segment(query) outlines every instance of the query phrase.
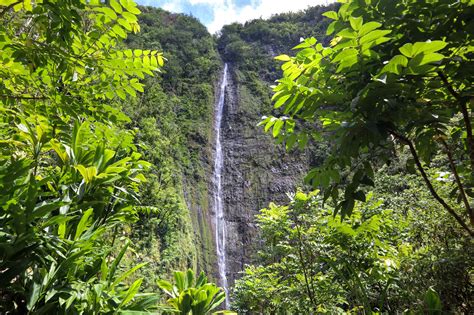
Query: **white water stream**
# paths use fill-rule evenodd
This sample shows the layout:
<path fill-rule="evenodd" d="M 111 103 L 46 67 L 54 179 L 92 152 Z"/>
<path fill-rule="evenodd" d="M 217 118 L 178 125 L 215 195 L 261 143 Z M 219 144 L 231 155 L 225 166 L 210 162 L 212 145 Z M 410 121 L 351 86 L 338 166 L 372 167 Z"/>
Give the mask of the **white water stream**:
<path fill-rule="evenodd" d="M 221 284 L 226 293 L 226 308 L 229 308 L 228 286 L 226 272 L 226 223 L 224 217 L 224 209 L 222 187 L 222 172 L 224 159 L 222 150 L 221 139 L 221 129 L 223 112 L 225 100 L 225 92 L 227 84 L 228 67 L 225 63 L 220 87 L 219 96 L 215 111 L 215 154 L 213 178 L 214 188 L 213 194 L 214 200 L 213 204 L 215 217 L 215 232 L 216 248 L 218 260 L 218 268 Z"/>

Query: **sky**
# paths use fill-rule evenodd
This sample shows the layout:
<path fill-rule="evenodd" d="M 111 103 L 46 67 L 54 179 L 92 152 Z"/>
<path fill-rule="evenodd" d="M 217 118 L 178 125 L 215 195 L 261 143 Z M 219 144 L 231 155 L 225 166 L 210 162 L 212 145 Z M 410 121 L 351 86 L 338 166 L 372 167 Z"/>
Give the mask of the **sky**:
<path fill-rule="evenodd" d="M 286 12 L 303 10 L 311 6 L 330 3 L 334 1 L 328 0 L 136 0 L 138 4 L 159 7 L 172 12 L 189 14 L 199 19 L 208 29 L 212 33 L 219 31 L 223 25 L 230 24 L 234 22 L 238 22 L 242 23 L 249 20 L 260 18 L 267 18 L 274 14 Z"/>

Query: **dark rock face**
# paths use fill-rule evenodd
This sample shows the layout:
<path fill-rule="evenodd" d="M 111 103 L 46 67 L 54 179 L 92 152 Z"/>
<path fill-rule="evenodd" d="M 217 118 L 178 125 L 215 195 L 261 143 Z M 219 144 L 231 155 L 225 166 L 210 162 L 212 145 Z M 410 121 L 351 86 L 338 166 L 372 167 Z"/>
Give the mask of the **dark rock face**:
<path fill-rule="evenodd" d="M 230 288 L 234 283 L 235 279 L 239 277 L 239 272 L 243 270 L 245 264 L 251 263 L 260 245 L 257 227 L 255 221 L 255 215 L 270 202 L 282 203 L 289 200 L 287 194 L 295 191 L 296 186 L 302 186 L 302 179 L 309 164 L 309 160 L 306 154 L 299 151 L 287 155 L 282 145 L 276 144 L 270 134 L 266 134 L 261 127 L 257 126 L 262 114 L 270 112 L 272 107 L 263 108 L 262 102 L 256 98 L 244 83 L 238 81 L 235 69 L 231 65 L 230 70 L 229 83 L 226 90 L 224 113 L 222 128 L 222 142 L 224 155 L 223 186 L 225 220 L 227 228 L 226 246 L 227 260 L 227 276 Z"/>

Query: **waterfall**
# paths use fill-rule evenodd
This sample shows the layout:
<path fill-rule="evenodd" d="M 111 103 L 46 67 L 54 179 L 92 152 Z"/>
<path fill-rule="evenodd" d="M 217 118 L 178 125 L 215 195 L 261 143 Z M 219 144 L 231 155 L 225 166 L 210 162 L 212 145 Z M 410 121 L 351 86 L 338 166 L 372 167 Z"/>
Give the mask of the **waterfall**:
<path fill-rule="evenodd" d="M 221 140 L 221 129 L 223 112 L 225 100 L 225 91 L 227 83 L 228 67 L 226 63 L 224 67 L 221 84 L 220 83 L 219 98 L 215 110 L 215 155 L 213 177 L 214 189 L 213 193 L 214 203 L 213 203 L 215 218 L 215 232 L 216 248 L 218 260 L 218 268 L 221 285 L 224 289 L 226 294 L 226 308 L 229 308 L 228 284 L 227 282 L 226 269 L 226 223 L 224 217 L 224 209 L 222 189 L 222 182 L 223 156 Z"/>

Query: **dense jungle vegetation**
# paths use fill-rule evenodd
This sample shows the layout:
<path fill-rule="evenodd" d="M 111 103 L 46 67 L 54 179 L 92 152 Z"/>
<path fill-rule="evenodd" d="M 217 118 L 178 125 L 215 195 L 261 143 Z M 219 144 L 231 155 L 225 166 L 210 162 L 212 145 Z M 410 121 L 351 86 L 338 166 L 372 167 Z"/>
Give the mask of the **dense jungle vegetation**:
<path fill-rule="evenodd" d="M 473 314 L 474 138 L 472 130 L 474 54 L 474 4 L 469 0 L 396 1 L 386 0 L 342 0 L 338 3 L 227 26 L 214 36 L 194 17 L 136 5 L 133 0 L 0 0 L 0 285 L 0 314 L 212 314 L 216 313 L 271 314 Z M 253 264 L 247 266 L 231 292 L 231 311 L 222 311 L 226 293 L 217 284 L 213 235 L 207 213 L 214 103 L 223 61 L 231 65 L 233 80 L 252 96 L 239 95 L 241 106 L 253 109 L 243 118 L 269 134 L 278 144 L 294 154 L 304 151 L 315 157 L 301 188 L 289 193 L 288 204 L 271 203 L 256 216 L 261 242 Z"/>
<path fill-rule="evenodd" d="M 173 270 L 184 270 L 189 267 L 211 273 L 212 245 L 199 245 L 202 236 L 202 242 L 213 243 L 212 237 L 208 234 L 196 232 L 199 228 L 196 215 L 191 212 L 186 203 L 184 191 L 188 192 L 187 200 L 197 200 L 198 204 L 207 192 L 204 182 L 206 168 L 204 166 L 211 133 L 210 126 L 213 120 L 214 84 L 220 68 L 219 56 L 214 48 L 214 40 L 201 23 L 194 18 L 180 14 L 176 14 L 145 6 L 138 18 L 141 29 L 140 33 L 130 35 L 125 42 L 126 46 L 135 49 L 154 49 L 162 52 L 166 61 L 159 76 L 149 77 L 143 80 L 145 92 L 140 98 L 130 103 L 124 109 L 133 122 L 131 126 L 138 129 L 137 140 L 141 145 L 140 151 L 148 161 L 155 166 L 147 175 L 148 181 L 142 188 L 143 196 L 140 203 L 144 206 L 149 206 L 147 211 L 133 228 L 130 235 L 137 245 L 137 253 L 142 260 L 149 262 L 148 267 L 141 270 L 146 275 L 144 285 L 156 290 L 156 280 Z M 210 231 L 211 227 L 205 225 L 205 229 Z"/>

